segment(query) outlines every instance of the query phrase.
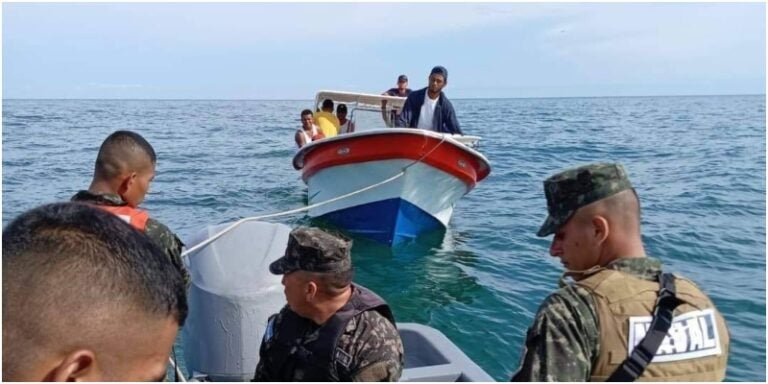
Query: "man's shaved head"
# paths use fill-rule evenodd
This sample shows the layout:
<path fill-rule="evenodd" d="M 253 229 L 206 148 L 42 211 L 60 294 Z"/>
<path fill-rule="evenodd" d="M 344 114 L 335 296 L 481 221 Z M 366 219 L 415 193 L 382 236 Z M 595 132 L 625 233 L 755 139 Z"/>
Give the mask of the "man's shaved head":
<path fill-rule="evenodd" d="M 616 230 L 621 230 L 636 235 L 640 234 L 641 211 L 639 199 L 634 189 L 628 189 L 606 198 L 600 200 L 585 207 L 581 208 L 579 214 L 583 217 L 589 217 L 595 215 L 600 215 L 609 219 Z"/>
<path fill-rule="evenodd" d="M 125 131 L 121 130 L 113 133 L 105 139 L 100 148 L 95 165 L 94 174 L 96 178 L 108 180 L 119 176 L 125 172 L 130 172 L 140 170 L 156 163 L 156 155 L 152 146 L 139 134 L 131 131 Z"/>
<path fill-rule="evenodd" d="M 94 352 L 96 367 L 104 373 L 103 380 L 138 381 L 142 376 L 131 376 L 131 372 L 145 374 L 149 371 L 164 375 L 164 365 L 178 327 L 183 325 L 187 312 L 185 289 L 181 274 L 160 249 L 147 237 L 111 213 L 81 203 L 58 203 L 39 207 L 20 215 L 3 230 L 2 242 L 3 330 L 3 380 L 18 381 L 28 380 L 35 381 L 49 380 L 50 370 L 75 351 L 86 350 Z M 149 347 L 142 356 L 133 352 Z M 157 363 L 148 368 L 147 361 Z"/>

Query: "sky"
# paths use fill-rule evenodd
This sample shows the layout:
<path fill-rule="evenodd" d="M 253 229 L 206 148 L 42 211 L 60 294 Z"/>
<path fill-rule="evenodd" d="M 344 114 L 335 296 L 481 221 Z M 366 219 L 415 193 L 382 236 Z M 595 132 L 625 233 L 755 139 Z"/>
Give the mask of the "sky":
<path fill-rule="evenodd" d="M 312 99 L 320 89 L 380 93 L 395 85 L 398 74 L 407 74 L 412 89 L 424 88 L 430 69 L 437 64 L 448 68 L 448 84 L 444 91 L 451 98 L 476 98 L 764 94 L 766 85 L 766 5 L 762 3 L 150 3 L 6 3 L 2 3 L 2 98 L 219 99 Z"/>

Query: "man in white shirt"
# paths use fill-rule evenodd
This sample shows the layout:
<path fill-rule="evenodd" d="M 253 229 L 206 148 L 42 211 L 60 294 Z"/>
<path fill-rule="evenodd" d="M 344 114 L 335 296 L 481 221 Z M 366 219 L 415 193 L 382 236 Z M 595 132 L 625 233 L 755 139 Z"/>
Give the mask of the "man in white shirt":
<path fill-rule="evenodd" d="M 428 87 L 410 93 L 396 122 L 396 127 L 405 127 L 416 128 L 445 133 L 462 134 L 455 112 L 451 103 L 442 91 L 447 84 L 448 72 L 443 66 L 435 66 L 429 76 Z"/>

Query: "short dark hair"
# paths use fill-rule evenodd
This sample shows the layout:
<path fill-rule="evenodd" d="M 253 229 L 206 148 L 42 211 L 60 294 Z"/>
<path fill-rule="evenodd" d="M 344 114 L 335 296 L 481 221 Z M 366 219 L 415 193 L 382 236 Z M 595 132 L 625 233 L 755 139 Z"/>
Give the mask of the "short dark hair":
<path fill-rule="evenodd" d="M 344 292 L 347 287 L 351 285 L 354 273 L 354 267 L 344 271 L 336 272 L 318 273 L 320 272 L 304 272 L 318 280 L 319 284 L 318 285 L 321 291 L 330 296 L 336 296 Z"/>
<path fill-rule="evenodd" d="M 447 83 L 448 77 L 448 72 L 446 68 L 442 66 L 436 66 L 431 70 L 430 75 L 435 74 L 444 76 L 443 77 L 445 82 Z"/>
<path fill-rule="evenodd" d="M 332 100 L 330 99 L 325 99 L 322 104 L 322 109 L 328 109 L 333 110 L 334 106 L 334 104 Z"/>
<path fill-rule="evenodd" d="M 151 239 L 113 214 L 84 203 L 55 203 L 38 207 L 20 215 L 4 228 L 2 236 L 3 322 L 3 352 L 13 351 L 4 355 L 3 369 L 21 366 L 9 360 L 13 354 L 19 362 L 34 355 L 38 340 L 53 338 L 63 344 L 71 342 L 66 340 L 66 335 L 77 338 L 81 329 L 99 335 L 95 328 L 119 333 L 131 316 L 162 320 L 172 318 L 182 327 L 188 312 L 184 281 L 181 274 L 161 249 L 154 244 Z M 68 318 L 66 324 L 59 319 L 63 316 Z M 70 312 L 62 315 L 62 308 Z"/>
<path fill-rule="evenodd" d="M 301 112 L 301 116 L 302 118 L 307 115 L 313 115 L 313 112 L 309 109 L 305 109 Z"/>
<path fill-rule="evenodd" d="M 337 112 L 347 112 L 347 108 L 346 104 L 342 103 L 339 103 L 336 109 Z"/>
<path fill-rule="evenodd" d="M 137 167 L 147 160 L 155 165 L 157 159 L 156 154 L 153 148 L 146 139 L 136 132 L 124 130 L 118 130 L 109 135 L 103 142 L 100 147 L 95 164 L 94 174 L 99 178 L 110 179 L 117 176 L 123 171 Z"/>

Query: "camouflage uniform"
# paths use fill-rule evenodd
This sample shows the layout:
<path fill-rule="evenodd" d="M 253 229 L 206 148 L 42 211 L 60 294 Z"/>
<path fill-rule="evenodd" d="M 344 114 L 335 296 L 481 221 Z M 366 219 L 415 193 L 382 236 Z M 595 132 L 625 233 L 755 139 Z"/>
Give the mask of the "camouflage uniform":
<path fill-rule="evenodd" d="M 367 310 L 350 319 L 339 338 L 334 353 L 346 360 L 339 363 L 344 367 L 332 373 L 330 368 L 325 381 L 397 381 L 401 375 L 403 364 L 403 346 L 397 330 L 390 320 L 375 310 Z M 298 365 L 291 370 L 290 378 L 281 377 L 277 371 L 283 362 L 276 361 L 269 351 L 271 339 L 267 341 L 266 334 L 259 353 L 261 357 L 254 376 L 254 381 L 272 381 L 281 380 L 302 381 L 306 380 L 315 381 L 319 378 L 306 376 L 305 368 Z M 306 350 L 311 350 L 313 342 L 317 341 L 323 327 L 308 319 L 300 318 L 302 331 L 297 333 L 295 329 L 285 330 L 296 336 L 295 344 Z M 285 329 L 283 319 L 290 315 L 299 317 L 286 306 L 270 320 L 269 326 L 276 336 Z M 354 284 L 352 289 L 358 289 Z"/>
<path fill-rule="evenodd" d="M 561 288 L 548 296 L 538 310 L 532 325 L 528 330 L 519 368 L 512 376 L 512 381 L 587 381 L 594 377 L 594 365 L 598 357 L 602 357 L 600 327 L 596 299 L 590 291 L 577 284 L 568 285 L 561 279 Z M 549 215 L 537 234 L 542 237 L 554 233 L 572 217 L 578 209 L 594 202 L 633 188 L 623 167 L 618 164 L 599 163 L 566 170 L 545 180 L 544 185 Z M 585 271 L 568 271 L 564 274 L 586 278 L 593 276 L 605 269 L 618 271 L 643 280 L 657 281 L 661 270 L 660 260 L 644 257 L 615 259 L 604 267 L 596 266 Z"/>
<path fill-rule="evenodd" d="M 188 286 L 190 280 L 189 275 L 183 265 L 181 256 L 183 243 L 168 227 L 156 220 L 149 218 L 146 223 L 145 234 L 153 240 L 169 257 L 172 262 L 182 273 L 185 282 Z M 70 199 L 74 202 L 81 202 L 98 205 L 119 206 L 124 206 L 128 204 L 117 194 L 94 194 L 85 190 L 81 190 Z"/>
<path fill-rule="evenodd" d="M 287 305 L 277 314 L 270 317 L 260 351 L 260 358 L 253 381 L 396 381 L 401 377 L 404 361 L 403 345 L 388 306 L 378 296 L 361 286 L 352 283 L 352 293 L 348 302 L 330 319 L 321 326 L 293 312 Z M 322 273 L 347 271 L 352 268 L 350 255 L 351 241 L 331 235 L 314 228 L 303 228 L 292 231 L 285 256 L 270 264 L 270 272 L 277 274 L 290 273 L 297 270 Z M 355 313 L 343 320 L 338 320 L 342 313 Z M 357 311 L 349 312 L 355 306 Z M 341 328 L 334 331 L 334 325 Z M 337 337 L 333 336 L 334 332 L 339 332 Z"/>
<path fill-rule="evenodd" d="M 586 381 L 590 378 L 593 359 L 599 354 L 599 343 L 598 320 L 594 301 L 589 292 L 579 286 L 567 285 L 548 296 L 540 307 L 531 326 L 528 330 L 519 370 L 512 376 L 512 381 Z M 629 258 L 616 260 L 605 267 L 622 272 L 647 280 L 656 280 L 661 269 L 661 261 L 651 258 Z"/>

